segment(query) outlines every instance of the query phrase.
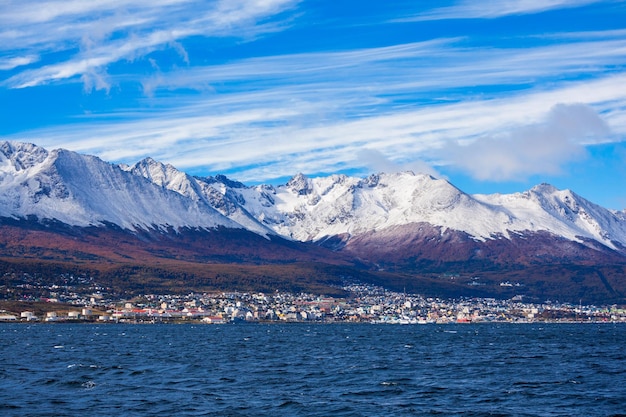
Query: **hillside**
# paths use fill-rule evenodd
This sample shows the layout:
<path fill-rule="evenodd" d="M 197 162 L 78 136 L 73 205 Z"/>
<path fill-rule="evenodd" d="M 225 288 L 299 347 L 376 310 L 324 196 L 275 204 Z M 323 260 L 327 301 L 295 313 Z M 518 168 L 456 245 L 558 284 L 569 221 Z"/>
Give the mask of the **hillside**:
<path fill-rule="evenodd" d="M 508 297 L 519 295 L 536 298 L 612 303 L 626 301 L 626 213 L 607 210 L 568 190 L 560 190 L 543 183 L 525 192 L 506 195 L 468 195 L 445 180 L 409 172 L 373 175 L 364 179 L 340 175 L 312 178 L 299 174 L 283 185 L 248 186 L 223 176 L 195 177 L 149 158 L 130 166 L 114 165 L 100 159 L 64 150 L 49 151 L 31 144 L 8 142 L 0 143 L 0 256 L 5 273 L 22 269 L 46 275 L 46 271 L 85 270 L 121 290 L 185 291 L 193 289 L 306 290 L 336 293 L 343 279 L 354 279 L 431 295 Z"/>

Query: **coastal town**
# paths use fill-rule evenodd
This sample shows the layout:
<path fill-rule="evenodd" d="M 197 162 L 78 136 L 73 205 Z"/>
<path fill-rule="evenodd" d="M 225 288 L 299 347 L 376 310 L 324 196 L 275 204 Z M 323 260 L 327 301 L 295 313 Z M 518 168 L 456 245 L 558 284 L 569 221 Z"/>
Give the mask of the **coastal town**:
<path fill-rule="evenodd" d="M 530 302 L 519 296 L 505 300 L 482 298 L 443 299 L 391 291 L 377 286 L 354 282 L 345 283 L 342 289 L 348 296 L 332 297 L 303 293 L 298 294 L 276 291 L 272 293 L 248 292 L 223 292 L 176 294 L 142 294 L 126 298 L 114 297 L 88 278 L 68 276 L 65 285 L 38 285 L 30 280 L 11 289 L 0 285 L 0 300 L 19 300 L 22 307 L 34 302 L 46 309 L 0 309 L 0 322 L 69 322 L 132 323 L 178 323 L 189 322 L 213 324 L 240 322 L 281 322 L 430 324 L 497 322 L 626 322 L 626 309 L 622 306 L 598 306 L 547 301 L 539 303 Z"/>

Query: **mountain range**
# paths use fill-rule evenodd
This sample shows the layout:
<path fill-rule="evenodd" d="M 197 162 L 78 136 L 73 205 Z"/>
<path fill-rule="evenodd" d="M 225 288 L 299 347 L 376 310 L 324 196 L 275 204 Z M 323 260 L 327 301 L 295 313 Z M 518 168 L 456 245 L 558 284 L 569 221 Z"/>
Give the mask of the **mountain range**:
<path fill-rule="evenodd" d="M 610 303 L 626 301 L 626 211 L 610 211 L 572 192 L 543 183 L 523 193 L 482 195 L 464 193 L 446 180 L 412 172 L 382 173 L 363 178 L 340 175 L 312 178 L 299 173 L 283 185 L 247 185 L 220 175 L 204 177 L 190 176 L 172 166 L 147 158 L 131 166 L 108 163 L 98 158 L 61 149 L 50 151 L 29 143 L 0 142 L 0 267 L 9 272 L 82 270 L 121 290 L 173 290 L 224 288 L 262 290 L 281 289 L 337 292 L 342 280 L 350 279 L 439 296 L 523 296 L 531 298 Z"/>

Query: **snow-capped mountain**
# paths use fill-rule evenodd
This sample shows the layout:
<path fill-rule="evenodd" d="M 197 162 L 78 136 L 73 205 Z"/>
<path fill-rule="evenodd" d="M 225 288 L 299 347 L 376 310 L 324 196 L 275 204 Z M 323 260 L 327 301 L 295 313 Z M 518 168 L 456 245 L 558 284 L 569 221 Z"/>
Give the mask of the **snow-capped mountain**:
<path fill-rule="evenodd" d="M 110 164 L 92 156 L 87 156 L 64 150 L 49 151 L 31 144 L 5 142 L 0 144 L 0 217 L 13 218 L 25 218 L 34 216 L 40 219 L 51 219 L 75 226 L 98 226 L 106 224 L 113 224 L 125 229 L 176 228 L 188 226 L 204 228 L 226 227 L 237 228 L 241 226 L 222 215 L 204 201 L 192 200 L 158 185 L 144 178 L 125 171 L 118 166 Z"/>
<path fill-rule="evenodd" d="M 216 181 L 209 178 L 202 179 L 193 177 L 177 169 L 171 165 L 158 162 L 149 157 L 132 166 L 122 168 L 135 175 L 142 177 L 159 186 L 177 193 L 197 204 L 208 205 L 212 207 L 224 216 L 230 219 L 241 227 L 261 235 L 265 236 L 275 233 L 253 217 L 240 205 L 241 200 L 230 188 L 236 189 L 246 187 L 242 184 L 234 182 L 220 176 L 221 182 Z"/>
<path fill-rule="evenodd" d="M 478 200 L 491 205 L 505 209 L 516 219 L 515 226 L 510 228 L 511 231 L 547 231 L 553 234 L 577 241 L 584 239 L 590 239 L 595 240 L 613 249 L 623 248 L 626 244 L 626 219 L 623 212 L 610 211 L 587 200 L 569 190 L 559 190 L 548 184 L 541 184 L 526 192 L 507 195 L 474 195 Z"/>
<path fill-rule="evenodd" d="M 252 216 L 280 234 L 300 241 L 318 241 L 339 235 L 346 243 L 353 237 L 368 233 L 394 229 L 403 233 L 402 228 L 410 225 L 427 224 L 438 228 L 439 232 L 450 230 L 462 232 L 478 241 L 511 237 L 536 232 L 544 232 L 573 241 L 582 242 L 594 240 L 614 250 L 626 247 L 626 223 L 624 213 L 610 211 L 592 203 L 568 190 L 560 191 L 550 185 L 542 184 L 526 192 L 507 195 L 468 195 L 445 180 L 436 179 L 428 175 L 405 173 L 373 175 L 365 179 L 336 175 L 319 178 L 308 178 L 301 174 L 296 175 L 285 186 L 226 187 Z"/>
<path fill-rule="evenodd" d="M 387 240 L 413 234 L 418 225 L 426 226 L 432 235 L 455 231 L 477 242 L 515 238 L 540 233 L 580 243 L 597 242 L 609 249 L 623 251 L 626 246 L 626 212 L 614 212 L 592 203 L 568 190 L 559 190 L 547 184 L 539 185 L 526 192 L 506 195 L 468 195 L 444 180 L 409 172 L 373 175 L 365 179 L 338 175 L 310 179 L 300 173 L 282 186 L 261 185 L 249 187 L 220 175 L 213 177 L 193 177 L 171 166 L 148 158 L 130 166 L 113 165 L 94 157 L 63 150 L 48 151 L 35 145 L 5 142 L 0 145 L 0 217 L 53 219 L 71 225 L 84 226 L 111 223 L 127 229 L 145 228 L 212 228 L 220 226 L 245 229 L 266 237 L 275 234 L 297 241 L 320 242 L 330 239 L 345 245 L 361 235 L 378 236 L 380 246 Z"/>
<path fill-rule="evenodd" d="M 0 271 L 27 271 L 45 274 L 51 264 L 58 270 L 85 268 L 124 286 L 127 280 L 143 290 L 157 279 L 167 288 L 221 289 L 230 287 L 257 290 L 290 289 L 334 292 L 345 278 L 445 296 L 485 296 L 510 297 L 520 293 L 539 299 L 584 300 L 613 303 L 626 301 L 626 211 L 609 211 L 569 191 L 542 184 L 525 192 L 505 195 L 468 195 L 445 180 L 409 172 L 372 175 L 364 179 L 337 174 L 313 179 L 297 173 L 287 184 L 248 186 L 220 175 L 194 178 L 170 165 L 147 158 L 131 166 L 111 164 L 95 157 L 62 150 L 48 150 L 29 144 L 0 141 L 0 267 Z M 520 285 L 501 287 L 501 282 L 511 280 Z"/>

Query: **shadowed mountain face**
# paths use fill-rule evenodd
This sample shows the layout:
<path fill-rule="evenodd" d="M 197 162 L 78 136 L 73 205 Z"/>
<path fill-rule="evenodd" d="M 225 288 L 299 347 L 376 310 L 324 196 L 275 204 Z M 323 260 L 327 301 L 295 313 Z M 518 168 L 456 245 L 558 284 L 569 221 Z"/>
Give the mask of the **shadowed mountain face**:
<path fill-rule="evenodd" d="M 544 183 L 524 193 L 505 195 L 467 195 L 444 180 L 411 173 L 381 174 L 362 179 L 337 175 L 312 179 L 299 174 L 282 187 L 265 185 L 250 187 L 222 176 L 196 178 L 149 158 L 129 167 L 110 164 L 99 159 L 62 150 L 49 151 L 29 144 L 7 142 L 0 144 L 0 253 L 5 271 L 83 269 L 120 288 L 136 291 L 152 289 L 186 291 L 191 289 L 306 290 L 336 294 L 343 279 L 349 278 L 432 295 L 512 297 L 519 294 L 540 299 L 599 302 L 623 302 L 626 291 L 626 214 L 601 208 L 568 190 L 561 191 Z"/>

